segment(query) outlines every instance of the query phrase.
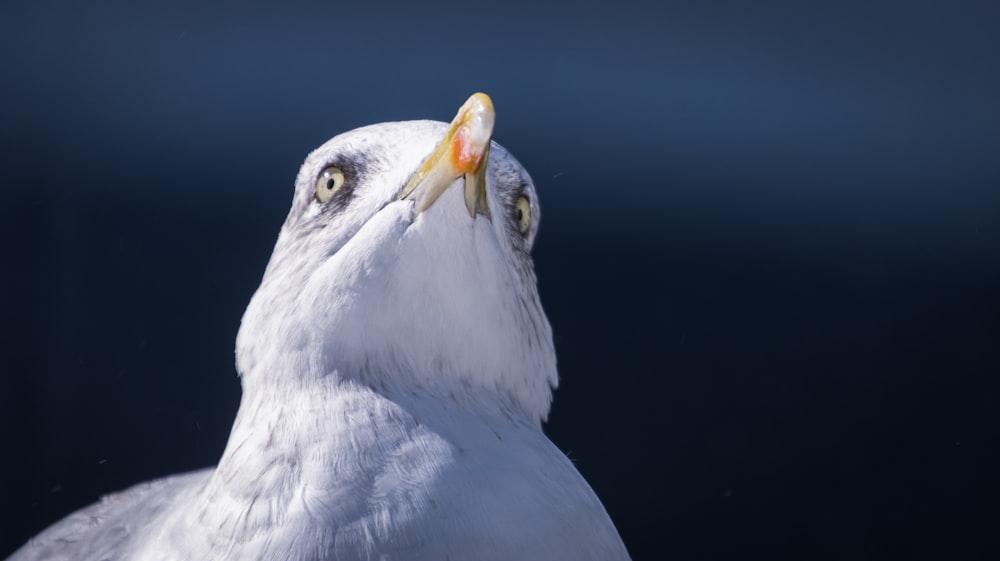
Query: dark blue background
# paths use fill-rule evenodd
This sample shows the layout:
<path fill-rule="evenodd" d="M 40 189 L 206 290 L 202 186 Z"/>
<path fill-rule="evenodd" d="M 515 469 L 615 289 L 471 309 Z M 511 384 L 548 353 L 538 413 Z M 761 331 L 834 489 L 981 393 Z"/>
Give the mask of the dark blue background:
<path fill-rule="evenodd" d="M 543 223 L 535 254 L 542 296 L 556 333 L 562 382 L 547 431 L 594 485 L 636 559 L 785 559 L 984 558 L 996 548 L 997 405 L 1000 401 L 1000 22 L 991 2 L 702 2 L 690 7 L 664 3 L 364 3 L 212 3 L 181 1 L 139 6 L 132 2 L 4 2 L 0 8 L 0 227 L 4 242 L 0 298 L 0 556 L 68 512 L 132 483 L 216 462 L 240 397 L 232 351 L 241 312 L 256 287 L 290 200 L 292 181 L 305 154 L 337 132 L 373 122 L 419 118 L 448 120 L 471 91 L 490 92 L 498 110 L 496 137 L 533 173 L 542 199 Z"/>

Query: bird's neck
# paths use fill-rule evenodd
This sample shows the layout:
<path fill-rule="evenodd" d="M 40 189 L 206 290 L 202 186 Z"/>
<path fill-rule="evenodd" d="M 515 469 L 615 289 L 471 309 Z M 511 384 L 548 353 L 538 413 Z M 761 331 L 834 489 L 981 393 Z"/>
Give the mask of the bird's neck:
<path fill-rule="evenodd" d="M 456 336 L 433 333 L 433 328 L 413 327 L 401 330 L 396 324 L 391 327 L 405 334 L 383 340 L 357 335 L 361 331 L 383 335 L 378 329 L 386 324 L 366 325 L 367 319 L 358 320 L 349 328 L 317 324 L 302 308 L 303 302 L 293 292 L 262 286 L 247 309 L 237 340 L 237 361 L 246 395 L 281 395 L 285 392 L 326 392 L 329 388 L 362 387 L 391 398 L 405 395 L 447 400 L 476 409 L 486 402 L 490 407 L 516 409 L 538 426 L 547 415 L 551 398 L 550 377 L 531 368 L 509 367 L 506 358 L 518 355 L 515 351 L 500 351 L 482 336 L 470 343 Z M 450 357 L 446 351 L 453 346 L 452 341 L 457 341 L 463 353 Z M 408 352 L 422 341 L 432 341 L 415 352 Z"/>
<path fill-rule="evenodd" d="M 309 239 L 283 228 L 262 283 L 246 309 L 237 340 L 237 363 L 247 391 L 270 387 L 278 392 L 288 384 L 311 388 L 316 384 L 332 387 L 346 383 L 358 384 L 385 394 L 414 392 L 457 397 L 462 401 L 473 395 L 489 395 L 495 402 L 511 401 L 538 424 L 547 417 L 557 376 L 551 330 L 534 293 L 517 289 L 518 283 L 534 281 L 521 279 L 499 255 L 496 238 L 489 220 L 476 220 L 464 234 L 474 239 L 456 257 L 428 252 L 424 238 L 430 233 L 407 235 L 408 216 L 380 213 L 376 219 L 389 224 L 369 227 L 393 232 L 389 240 L 346 246 L 325 259 L 301 259 L 297 256 L 310 252 Z M 429 261 L 450 258 L 449 266 L 430 266 Z M 445 222 L 427 219 L 426 224 L 439 226 Z M 452 232 L 433 234 L 440 240 Z"/>
<path fill-rule="evenodd" d="M 414 471 L 406 477 L 417 478 L 435 471 L 430 467 L 463 449 L 486 445 L 517 433 L 541 434 L 537 426 L 517 409 L 484 394 L 452 399 L 421 392 L 384 393 L 353 382 L 331 383 L 279 388 L 250 387 L 245 393 L 225 451 L 203 494 L 203 512 L 198 514 L 199 523 L 225 535 L 272 526 L 279 515 L 312 509 L 331 509 L 335 516 L 349 516 L 353 509 L 363 509 L 366 505 L 353 503 L 366 498 L 367 488 L 391 458 L 411 457 Z M 232 512 L 245 513 L 238 517 L 230 516 Z"/>

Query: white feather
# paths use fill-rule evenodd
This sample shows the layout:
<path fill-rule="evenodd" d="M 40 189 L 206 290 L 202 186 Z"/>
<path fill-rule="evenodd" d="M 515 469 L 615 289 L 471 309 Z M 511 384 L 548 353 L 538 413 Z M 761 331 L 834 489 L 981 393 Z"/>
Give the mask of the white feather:
<path fill-rule="evenodd" d="M 541 432 L 557 379 L 551 329 L 540 306 L 529 251 L 537 229 L 537 198 L 527 173 L 503 148 L 493 144 L 486 181 L 490 216 L 469 217 L 460 188 L 449 188 L 429 210 L 416 214 L 411 200 L 397 200 L 401 188 L 444 134 L 445 124 L 425 121 L 375 125 L 340 135 L 309 155 L 299 174 L 293 204 L 260 287 L 247 308 L 237 340 L 237 361 L 245 393 L 226 449 L 217 468 L 140 485 L 72 515 L 28 543 L 11 560 L 352 560 L 546 560 L 627 559 L 628 555 L 601 503 L 567 458 Z M 352 194 L 333 207 L 317 202 L 313 191 L 316 177 L 330 163 L 348 165 Z M 534 221 L 524 236 L 509 211 L 520 195 L 528 196 Z"/>

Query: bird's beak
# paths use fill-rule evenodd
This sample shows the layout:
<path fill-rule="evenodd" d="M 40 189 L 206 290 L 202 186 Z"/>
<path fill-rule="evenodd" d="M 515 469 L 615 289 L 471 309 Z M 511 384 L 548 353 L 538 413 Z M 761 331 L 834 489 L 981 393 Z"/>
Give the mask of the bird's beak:
<path fill-rule="evenodd" d="M 495 113 L 492 101 L 485 93 L 474 93 L 459 109 L 444 138 L 431 154 L 423 163 L 400 193 L 400 199 L 415 199 L 415 211 L 419 213 L 431 207 L 441 194 L 458 179 L 464 176 L 465 183 L 464 192 L 466 206 L 472 218 L 478 213 L 489 216 L 486 194 L 485 174 L 488 162 L 490 143 L 494 127 Z"/>

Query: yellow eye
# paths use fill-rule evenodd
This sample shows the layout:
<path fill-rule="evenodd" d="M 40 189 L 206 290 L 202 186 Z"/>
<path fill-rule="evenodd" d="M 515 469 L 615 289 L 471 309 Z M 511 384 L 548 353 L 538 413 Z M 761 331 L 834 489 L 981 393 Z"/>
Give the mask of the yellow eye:
<path fill-rule="evenodd" d="M 316 197 L 320 202 L 325 203 L 329 201 L 344 185 L 345 181 L 345 176 L 340 168 L 333 166 L 328 166 L 322 172 L 318 178 L 316 184 Z"/>
<path fill-rule="evenodd" d="M 515 211 L 515 217 L 520 233 L 525 234 L 528 230 L 531 224 L 530 205 L 527 197 L 522 195 L 517 200 Z"/>

